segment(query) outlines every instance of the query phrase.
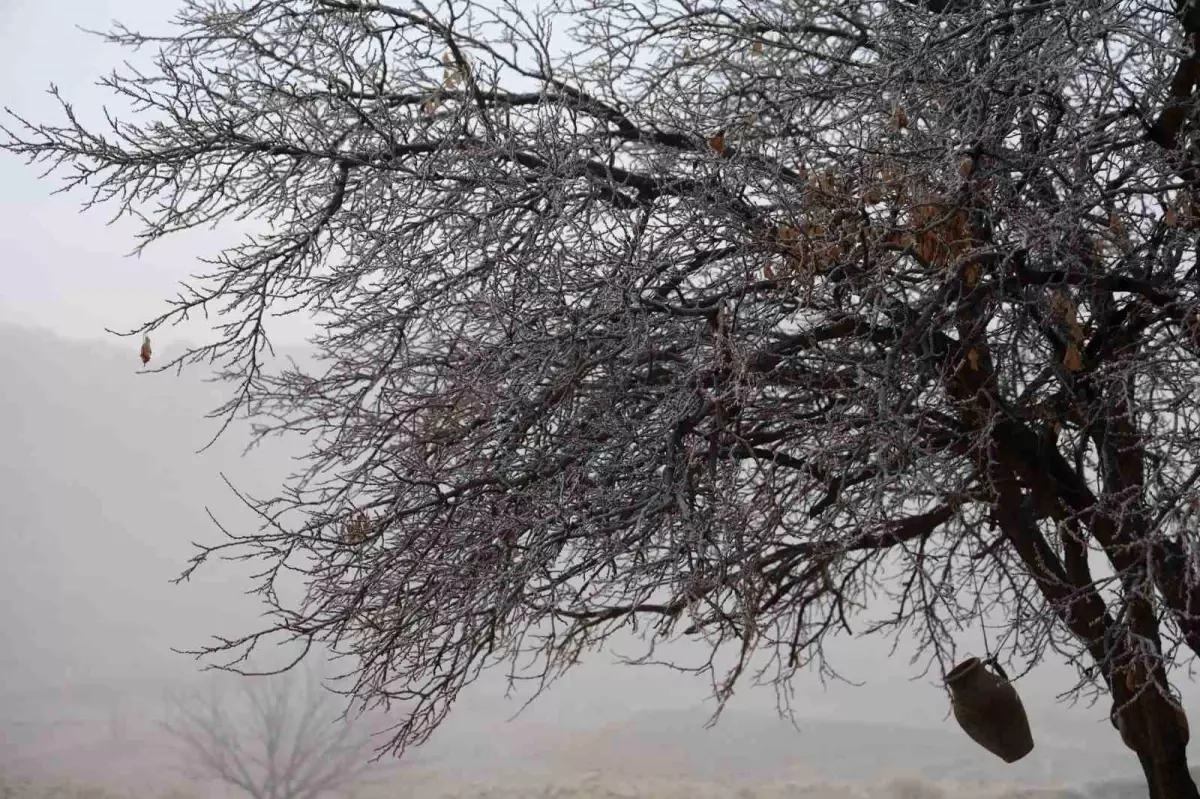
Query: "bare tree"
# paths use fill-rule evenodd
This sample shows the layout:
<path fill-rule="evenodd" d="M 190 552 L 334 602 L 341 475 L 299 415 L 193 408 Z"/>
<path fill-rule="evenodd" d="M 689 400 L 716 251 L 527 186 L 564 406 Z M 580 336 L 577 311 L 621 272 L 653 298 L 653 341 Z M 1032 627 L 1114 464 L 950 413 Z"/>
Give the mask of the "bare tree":
<path fill-rule="evenodd" d="M 221 320 L 213 340 L 163 367 L 214 361 L 233 391 L 217 414 L 252 414 L 258 436 L 301 431 L 313 441 L 307 464 L 272 499 L 248 501 L 264 524 L 202 549 L 192 568 L 214 555 L 263 560 L 270 625 L 203 650 L 231 669 L 264 637 L 299 638 L 359 659 L 352 692 L 363 703 L 405 702 L 395 748 L 423 742 L 483 667 L 533 662 L 541 688 L 619 630 L 634 628 L 650 645 L 684 634 L 706 641 L 719 704 L 746 673 L 785 689 L 802 667 L 836 675 L 822 644 L 840 632 L 915 638 L 926 665 L 945 675 L 962 647 L 978 647 L 1023 672 L 1053 652 L 1079 666 L 1078 694 L 1110 701 L 1156 799 L 1199 796 L 1186 767 L 1187 730 L 1171 678 L 1199 652 L 1200 300 L 1197 293 L 1200 157 L 1194 104 L 1200 70 L 1194 8 L 1161 0 L 758 0 L 549 0 L 541 5 L 442 0 L 433 6 L 345 0 L 189 0 L 172 34 L 153 38 L 117 26 L 110 42 L 157 49 L 156 70 L 111 75 L 101 82 L 138 109 L 104 131 L 81 123 L 64 100 L 65 123 L 13 120 L 2 147 L 64 171 L 68 187 L 144 222 L 140 247 L 182 229 L 235 218 L 264 220 L 269 229 L 221 253 L 168 310 L 130 335 L 216 310 Z M 263 358 L 272 313 L 312 312 L 319 366 L 273 371 Z M 289 568 L 306 576 L 303 599 L 281 602 L 273 582 Z"/>
<path fill-rule="evenodd" d="M 349 723 L 332 694 L 312 674 L 296 672 L 241 680 L 238 691 L 227 691 L 214 682 L 206 690 L 172 698 L 164 728 L 184 746 L 188 769 L 197 779 L 216 780 L 249 794 L 254 799 L 312 799 L 351 786 L 366 773 L 373 747 L 371 736 L 359 725 Z"/>

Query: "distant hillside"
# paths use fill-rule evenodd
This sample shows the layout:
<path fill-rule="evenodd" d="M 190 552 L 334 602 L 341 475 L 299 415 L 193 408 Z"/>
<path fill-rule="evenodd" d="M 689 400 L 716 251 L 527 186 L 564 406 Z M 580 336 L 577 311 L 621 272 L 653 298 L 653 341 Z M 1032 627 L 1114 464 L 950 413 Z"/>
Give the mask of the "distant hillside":
<path fill-rule="evenodd" d="M 873 779 L 919 774 L 927 779 L 965 781 L 1014 781 L 1032 783 L 1073 783 L 1128 775 L 1137 763 L 1128 754 L 1115 748 L 1107 754 L 1094 746 L 1040 736 L 1034 752 L 1016 764 L 1008 765 L 982 751 L 953 726 L 934 729 L 799 718 L 797 726 L 773 716 L 728 712 L 714 729 L 704 729 L 707 714 L 700 709 L 693 711 L 644 713 L 631 716 L 626 722 L 567 737 L 545 753 L 546 758 L 581 773 L 599 771 L 649 777 L 688 777 L 703 780 L 770 781 L 816 778 L 831 780 Z"/>
<path fill-rule="evenodd" d="M 205 514 L 206 505 L 235 526 L 251 521 L 220 479 L 220 472 L 257 491 L 280 479 L 289 465 L 285 453 L 268 449 L 240 458 L 245 442 L 235 433 L 201 456 L 194 453 L 210 440 L 217 424 L 202 417 L 220 401 L 222 387 L 204 383 L 198 375 L 141 375 L 136 346 L 62 340 L 47 332 L 0 324 L 0 552 L 0 765 L 68 764 L 81 775 L 129 776 L 155 761 L 162 743 L 151 718 L 167 688 L 193 678 L 195 664 L 169 650 L 198 646 L 215 633 L 243 631 L 254 622 L 259 606 L 229 586 L 242 570 L 217 565 L 183 586 L 171 585 L 190 557 L 192 540 L 215 540 L 217 532 Z"/>
<path fill-rule="evenodd" d="M 276 481 L 289 466 L 283 454 L 266 451 L 239 458 L 244 443 L 235 433 L 202 456 L 194 453 L 210 439 L 217 426 L 203 415 L 220 401 L 221 388 L 202 382 L 197 375 L 140 375 L 135 347 L 128 352 L 106 343 L 65 342 L 43 332 L 0 325 L 0 371 L 6 389 L 0 393 L 0 531 L 8 557 L 0 559 L 0 602 L 16 611 L 0 615 L 0 631 L 6 643 L 0 663 L 0 690 L 131 677 L 167 659 L 173 672 L 179 659 L 168 648 L 193 644 L 214 631 L 209 622 L 240 607 L 248 620 L 254 606 L 218 583 L 219 568 L 188 586 L 168 586 L 186 563 L 192 540 L 213 540 L 215 529 L 204 513 L 207 505 L 241 523 L 245 515 L 219 478 L 222 470 L 254 489 Z"/>

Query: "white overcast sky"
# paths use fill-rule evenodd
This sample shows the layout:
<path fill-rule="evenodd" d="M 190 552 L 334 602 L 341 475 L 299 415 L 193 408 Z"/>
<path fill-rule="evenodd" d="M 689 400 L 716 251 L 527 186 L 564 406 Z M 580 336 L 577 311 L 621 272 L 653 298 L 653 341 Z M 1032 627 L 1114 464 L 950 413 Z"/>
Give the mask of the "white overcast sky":
<path fill-rule="evenodd" d="M 215 253 L 217 239 L 207 232 L 157 244 L 138 257 L 126 257 L 133 245 L 133 223 L 107 224 L 114 211 L 98 207 L 81 214 L 82 194 L 52 195 L 58 184 L 54 177 L 40 178 L 41 171 L 6 153 L 0 157 L 0 320 L 47 328 L 73 338 L 105 337 L 104 327 L 126 330 L 164 310 L 163 300 L 174 295 L 178 282 L 197 269 L 196 257 Z M 115 18 L 134 28 L 162 31 L 179 3 L 173 0 L 0 0 L 0 104 L 34 121 L 58 122 L 62 117 L 47 89 L 53 82 L 85 118 L 93 118 L 111 98 L 95 82 L 134 53 L 104 42 L 80 29 L 105 30 Z M 283 321 L 271 328 L 276 343 L 297 343 L 304 338 L 303 326 Z M 179 333 L 163 332 L 155 343 L 164 344 Z"/>

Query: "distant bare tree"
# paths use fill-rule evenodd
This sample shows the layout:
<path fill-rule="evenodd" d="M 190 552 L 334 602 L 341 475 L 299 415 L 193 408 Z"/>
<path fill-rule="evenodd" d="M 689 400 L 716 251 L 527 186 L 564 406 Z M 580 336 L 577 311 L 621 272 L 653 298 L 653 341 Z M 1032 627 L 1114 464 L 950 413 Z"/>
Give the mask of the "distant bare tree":
<path fill-rule="evenodd" d="M 216 336 L 175 363 L 215 363 L 234 390 L 223 412 L 253 414 L 259 436 L 299 431 L 312 444 L 307 464 L 276 496 L 248 501 L 264 522 L 198 554 L 260 559 L 271 623 L 204 650 L 232 669 L 265 636 L 325 644 L 358 660 L 352 691 L 360 701 L 405 704 L 394 746 L 423 743 L 483 668 L 504 664 L 543 687 L 623 628 L 655 643 L 693 634 L 714 656 L 698 665 L 723 703 L 746 673 L 786 691 L 800 668 L 835 674 L 823 644 L 841 631 L 915 640 L 924 665 L 943 675 L 968 645 L 1024 671 L 1054 652 L 1078 666 L 1077 694 L 1106 697 L 1157 798 L 1200 797 L 1186 767 L 1187 730 L 1172 680 L 1200 650 L 1200 280 L 1199 5 L 1171 0 L 597 0 L 382 2 L 371 0 L 189 0 L 169 36 L 113 30 L 111 42 L 157 50 L 156 67 L 102 80 L 141 114 L 92 128 L 64 100 L 60 124 L 16 120 L 1 146 L 65 171 L 66 184 L 143 221 L 142 243 L 228 219 L 261 220 L 262 232 L 227 250 L 140 334 L 209 310 L 220 315 Z M 263 362 L 272 313 L 314 312 L 318 366 L 273 372 Z M 307 581 L 300 601 L 281 601 L 274 580 L 293 569 Z"/>
<path fill-rule="evenodd" d="M 365 774 L 370 762 L 373 748 L 370 734 L 344 718 L 335 694 L 324 688 L 311 673 L 294 673 L 242 680 L 235 690 L 224 690 L 214 682 L 205 690 L 171 699 L 164 727 L 184 746 L 188 769 L 195 778 L 219 781 L 249 794 L 254 799 L 312 799 L 350 786 Z"/>

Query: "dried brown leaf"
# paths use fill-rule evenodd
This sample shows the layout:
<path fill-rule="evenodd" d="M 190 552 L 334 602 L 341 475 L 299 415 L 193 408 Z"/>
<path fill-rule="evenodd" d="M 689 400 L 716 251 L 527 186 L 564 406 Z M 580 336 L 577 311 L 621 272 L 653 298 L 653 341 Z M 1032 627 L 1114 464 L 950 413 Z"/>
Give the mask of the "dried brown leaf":
<path fill-rule="evenodd" d="M 1077 345 L 1073 341 L 1068 343 L 1063 360 L 1063 366 L 1068 370 L 1074 372 L 1080 371 L 1083 367 L 1082 357 Z"/>
<path fill-rule="evenodd" d="M 972 262 L 965 267 L 963 275 L 964 281 L 968 288 L 973 288 L 978 285 L 981 274 L 981 268 L 978 263 Z"/>
<path fill-rule="evenodd" d="M 1050 297 L 1050 313 L 1052 319 L 1064 321 L 1069 325 L 1075 324 L 1077 319 L 1077 307 L 1073 300 L 1061 290 L 1055 290 Z"/>

